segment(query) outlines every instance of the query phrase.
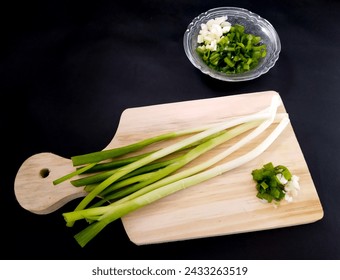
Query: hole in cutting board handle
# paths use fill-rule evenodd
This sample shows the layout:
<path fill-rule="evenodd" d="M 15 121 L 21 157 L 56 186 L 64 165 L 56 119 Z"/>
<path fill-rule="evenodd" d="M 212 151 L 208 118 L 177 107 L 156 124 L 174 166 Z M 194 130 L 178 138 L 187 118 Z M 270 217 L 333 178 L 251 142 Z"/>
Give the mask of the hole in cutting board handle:
<path fill-rule="evenodd" d="M 44 169 L 41 169 L 39 173 L 42 179 L 43 178 L 47 178 L 49 176 L 50 172 L 51 171 L 47 168 L 42 168 Z"/>

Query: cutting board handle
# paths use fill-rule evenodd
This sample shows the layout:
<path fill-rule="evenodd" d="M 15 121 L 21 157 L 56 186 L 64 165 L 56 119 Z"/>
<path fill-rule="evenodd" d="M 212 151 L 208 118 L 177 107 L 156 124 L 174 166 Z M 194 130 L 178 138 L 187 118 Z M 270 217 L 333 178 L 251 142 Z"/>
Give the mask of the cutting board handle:
<path fill-rule="evenodd" d="M 48 214 L 58 209 L 75 198 L 83 197 L 87 194 L 81 186 L 81 188 L 75 187 L 67 181 L 57 185 L 53 185 L 53 181 L 58 178 L 75 170 L 74 169 L 70 160 L 51 153 L 40 153 L 32 156 L 25 160 L 19 169 L 15 178 L 14 189 L 17 200 L 22 207 L 31 212 L 38 214 Z"/>

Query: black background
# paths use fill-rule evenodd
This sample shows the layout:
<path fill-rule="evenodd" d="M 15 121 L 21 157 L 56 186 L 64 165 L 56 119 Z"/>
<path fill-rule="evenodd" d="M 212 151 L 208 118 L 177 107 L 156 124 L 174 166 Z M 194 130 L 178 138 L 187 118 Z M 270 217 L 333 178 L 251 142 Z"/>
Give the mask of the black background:
<path fill-rule="evenodd" d="M 2 247 L 0 259 L 340 259 L 340 164 L 339 127 L 340 83 L 340 1 L 265 1 L 201 1 L 195 0 L 163 1 L 12 1 L 1 9 L 0 80 L 1 106 L 1 163 L 0 198 Z M 16 201 L 13 189 L 16 172 L 25 159 L 36 153 L 49 152 L 65 157 L 103 149 L 113 138 L 122 110 L 133 107 L 230 95 L 274 89 L 280 93 L 308 165 L 324 209 L 324 218 L 316 223 L 286 228 L 154 245 L 137 246 L 129 241 L 120 221 L 111 224 L 83 249 L 73 239 L 73 230 L 65 226 L 61 212 L 73 209 L 78 200 L 67 204 L 62 210 L 46 215 L 37 215 L 24 210 Z M 258 14 L 270 21 L 280 36 L 282 48 L 278 62 L 268 73 L 252 81 L 231 83 L 215 80 L 203 74 L 191 65 L 183 50 L 183 34 L 192 19 L 206 10 L 221 6 L 233 6 L 245 8 Z"/>

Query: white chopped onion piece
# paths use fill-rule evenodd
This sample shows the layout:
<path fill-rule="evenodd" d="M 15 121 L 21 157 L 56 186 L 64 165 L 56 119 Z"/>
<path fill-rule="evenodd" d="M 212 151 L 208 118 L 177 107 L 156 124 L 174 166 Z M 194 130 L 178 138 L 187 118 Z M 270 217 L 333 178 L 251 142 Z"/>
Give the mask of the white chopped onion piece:
<path fill-rule="evenodd" d="M 217 43 L 223 38 L 224 34 L 230 31 L 231 25 L 227 20 L 227 16 L 224 16 L 220 17 L 216 17 L 218 18 L 208 20 L 206 24 L 202 23 L 201 26 L 198 37 L 197 38 L 197 42 L 200 44 L 204 43 L 204 44 L 207 50 L 208 49 L 215 51 L 217 48 Z"/>
<path fill-rule="evenodd" d="M 284 183 L 285 196 L 285 200 L 289 202 L 292 202 L 294 198 L 294 197 L 298 196 L 299 190 L 300 190 L 299 177 L 295 175 L 292 175 L 292 177 L 285 185 Z"/>

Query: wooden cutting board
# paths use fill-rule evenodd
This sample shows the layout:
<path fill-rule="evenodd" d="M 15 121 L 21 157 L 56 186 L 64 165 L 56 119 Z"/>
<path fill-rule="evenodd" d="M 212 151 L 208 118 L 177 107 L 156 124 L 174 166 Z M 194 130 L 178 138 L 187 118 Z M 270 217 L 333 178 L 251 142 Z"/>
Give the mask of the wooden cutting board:
<path fill-rule="evenodd" d="M 134 212 L 122 218 L 123 225 L 131 241 L 139 245 L 174 241 L 232 234 L 291 226 L 315 222 L 323 217 L 323 210 L 309 170 L 291 124 L 285 130 L 263 154 L 244 165 L 208 181 L 178 192 Z M 123 113 L 116 133 L 106 149 L 128 144 L 161 133 L 218 122 L 228 118 L 254 113 L 268 107 L 273 96 L 279 94 L 274 91 L 261 92 L 157 105 L 126 109 Z M 42 153 L 29 158 L 18 172 L 15 184 L 15 193 L 20 204 L 29 211 L 41 214 L 46 214 L 59 208 L 70 200 L 85 195 L 81 189 L 76 189 L 67 182 L 63 183 L 57 191 L 51 185 L 52 180 L 72 171 L 71 161 L 49 153 Z M 251 171 L 268 162 L 272 162 L 276 165 L 281 164 L 287 166 L 292 173 L 300 177 L 301 190 L 298 197 L 291 203 L 283 202 L 278 207 L 260 202 L 256 195 L 255 184 L 252 180 Z M 265 133 L 226 160 L 227 161 L 254 148 L 272 130 L 275 124 Z M 241 138 L 236 138 L 224 144 L 205 156 L 212 156 Z M 37 190 L 30 197 L 26 195 L 29 189 L 31 194 L 33 189 Z M 203 156 L 192 163 L 192 165 L 204 160 Z M 41 170 L 47 170 L 48 174 L 42 177 Z M 286 112 L 283 104 L 278 112 Z M 48 188 L 53 188 L 53 194 Z M 48 208 L 46 200 L 50 202 Z M 41 205 L 36 205 L 39 200 Z M 164 144 L 158 144 L 159 148 Z"/>

